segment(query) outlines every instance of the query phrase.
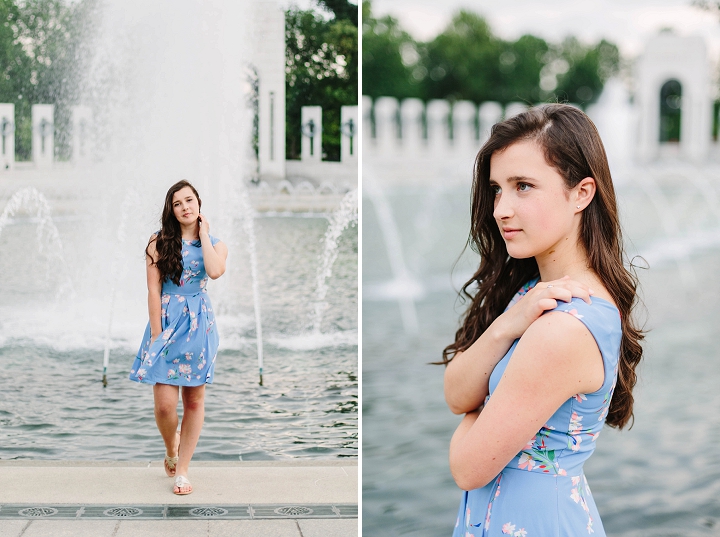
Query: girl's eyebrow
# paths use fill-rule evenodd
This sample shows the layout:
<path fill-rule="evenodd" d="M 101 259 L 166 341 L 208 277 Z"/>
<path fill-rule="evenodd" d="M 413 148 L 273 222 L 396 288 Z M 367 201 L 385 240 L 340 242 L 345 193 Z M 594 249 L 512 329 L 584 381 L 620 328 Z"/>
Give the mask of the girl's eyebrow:
<path fill-rule="evenodd" d="M 505 180 L 511 183 L 529 182 L 533 182 L 537 181 L 533 178 L 524 176 L 511 176 Z M 498 182 L 492 178 L 488 180 L 490 184 L 498 184 Z"/>
<path fill-rule="evenodd" d="M 506 179 L 510 182 L 518 183 L 521 182 L 532 182 L 537 181 L 533 178 L 524 176 L 513 176 Z"/>

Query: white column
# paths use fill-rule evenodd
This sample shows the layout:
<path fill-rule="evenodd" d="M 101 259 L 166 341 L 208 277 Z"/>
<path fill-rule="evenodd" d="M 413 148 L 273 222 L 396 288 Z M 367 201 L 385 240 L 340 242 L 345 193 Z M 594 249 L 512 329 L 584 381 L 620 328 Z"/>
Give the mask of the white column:
<path fill-rule="evenodd" d="M 364 94 L 362 97 L 362 108 L 363 112 L 362 123 L 362 129 L 363 151 L 367 152 L 370 146 L 372 138 L 372 123 L 371 119 L 372 109 L 372 98 Z"/>
<path fill-rule="evenodd" d="M 375 143 L 377 152 L 381 154 L 395 154 L 398 144 L 398 124 L 397 120 L 398 106 L 398 100 L 393 97 L 379 97 L 375 102 L 374 108 L 375 122 L 375 132 L 376 136 Z"/>
<path fill-rule="evenodd" d="M 252 63 L 258 73 L 258 105 L 259 125 L 258 132 L 259 172 L 261 177 L 280 179 L 285 178 L 285 115 L 285 13 L 282 5 L 274 0 L 254 0 L 251 4 L 251 39 L 254 46 L 251 51 Z"/>
<path fill-rule="evenodd" d="M 449 124 L 450 105 L 448 101 L 436 99 L 428 102 L 426 110 L 428 147 L 431 152 L 438 152 L 441 154 L 447 151 L 450 147 Z"/>
<path fill-rule="evenodd" d="M 528 107 L 525 103 L 519 102 L 509 102 L 505 108 L 504 119 L 508 119 L 514 116 L 526 111 Z"/>
<path fill-rule="evenodd" d="M 417 156 L 421 148 L 424 144 L 422 115 L 424 110 L 424 103 L 419 99 L 413 98 L 409 98 L 402 101 L 400 108 L 401 134 L 402 140 L 402 150 L 409 155 Z"/>
<path fill-rule="evenodd" d="M 454 104 L 452 113 L 453 119 L 453 145 L 457 153 L 464 155 L 473 150 L 477 150 L 478 146 L 476 136 L 476 116 L 477 112 L 475 104 L 469 101 L 459 101 Z"/>
<path fill-rule="evenodd" d="M 479 146 L 485 143 L 489 137 L 492 126 L 501 120 L 503 111 L 501 105 L 496 102 L 485 102 L 480 105 L 478 110 L 479 130 Z"/>
<path fill-rule="evenodd" d="M 71 106 L 71 113 L 72 137 L 72 162 L 80 165 L 88 163 L 91 155 L 90 142 L 91 138 L 90 134 L 91 124 L 91 109 L 87 106 Z"/>
<path fill-rule="evenodd" d="M 358 123 L 358 108 L 355 104 L 354 106 L 341 106 L 341 162 L 352 162 L 357 161 L 358 157 L 359 126 Z"/>
<path fill-rule="evenodd" d="M 13 170 L 15 163 L 15 109 L 14 104 L 0 104 L 0 170 Z"/>
<path fill-rule="evenodd" d="M 648 76 L 641 71 L 640 76 L 642 83 L 637 91 L 637 95 L 635 100 L 636 106 L 640 112 L 638 122 L 639 124 L 637 144 L 637 154 L 640 161 L 645 162 L 653 159 L 657 157 L 659 146 L 659 130 L 660 102 L 659 96 L 661 84 L 654 84 L 642 79 L 643 75 Z"/>
<path fill-rule="evenodd" d="M 301 109 L 301 130 L 302 134 L 301 143 L 301 160 L 319 162 L 322 160 L 322 107 L 318 106 L 303 106 Z"/>
<path fill-rule="evenodd" d="M 53 166 L 54 158 L 54 105 L 32 105 L 31 111 L 32 121 L 32 147 L 33 161 L 36 167 L 41 168 Z"/>

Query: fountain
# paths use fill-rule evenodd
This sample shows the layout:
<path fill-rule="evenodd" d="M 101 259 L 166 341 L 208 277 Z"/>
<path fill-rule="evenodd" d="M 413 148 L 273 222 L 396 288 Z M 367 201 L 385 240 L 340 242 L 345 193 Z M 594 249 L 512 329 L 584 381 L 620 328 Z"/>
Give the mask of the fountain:
<path fill-rule="evenodd" d="M 61 297 L 74 294 L 73 285 L 63 253 L 63 246 L 56 226 L 53 221 L 50 207 L 46 198 L 39 191 L 32 187 L 28 187 L 18 191 L 11 196 L 0 216 L 0 234 L 14 216 L 20 213 L 25 212 L 33 216 L 37 223 L 36 239 L 39 253 L 41 254 L 47 251 L 47 268 L 46 277 L 50 277 L 51 266 L 55 264 L 59 266 L 58 289 L 55 297 Z"/>
<path fill-rule="evenodd" d="M 324 247 L 317 276 L 317 286 L 315 295 L 314 312 L 312 323 L 312 330 L 318 335 L 321 331 L 323 314 L 328 305 L 325 301 L 328 290 L 328 280 L 332 275 L 332 268 L 338 256 L 338 242 L 341 235 L 348 226 L 357 224 L 358 216 L 358 190 L 354 189 L 346 194 L 336 212 L 330 217 L 328 226 L 324 238 Z"/>
<path fill-rule="evenodd" d="M 254 207 L 249 181 L 258 170 L 251 144 L 252 111 L 247 108 L 247 62 L 256 43 L 249 34 L 247 6 L 237 2 L 113 1 L 107 3 L 95 25 L 98 31 L 78 100 L 92 112 L 83 112 L 85 158 L 43 167 L 19 166 L 5 174 L 0 185 L 0 243 L 7 253 L 0 260 L 9 287 L 0 306 L 0 359 L 18 380 L 17 389 L 6 390 L 0 397 L 0 410 L 11 413 L 13 441 L 0 448 L 0 457 L 133 459 L 158 445 L 152 417 L 152 390 L 125 380 L 147 321 L 144 249 L 151 234 L 157 230 L 166 188 L 180 179 L 189 179 L 198 189 L 212 234 L 227 243 L 229 251 L 226 275 L 208 285 L 221 337 L 214 385 L 208 389 L 206 431 L 197 452 L 198 458 L 253 459 L 357 455 L 357 254 L 353 239 L 339 242 L 331 268 L 334 297 L 322 316 L 343 337 L 297 348 L 285 342 L 306 328 L 307 307 L 318 295 L 314 287 L 327 219 L 324 213 L 262 214 Z M 39 262 L 25 270 L 27 246 L 36 224 L 45 257 L 51 258 L 52 278 L 36 278 Z M 49 433 L 40 439 L 28 423 L 42 419 Z M 57 398 L 69 392 L 81 393 L 73 404 L 61 404 Z M 257 2 L 256 9 L 279 9 L 274 2 Z M 104 389 L 99 380 L 101 354 Z M 46 144 L 50 144 L 50 129 L 46 126 Z"/>
<path fill-rule="evenodd" d="M 405 261 L 400 234 L 389 203 L 384 192 L 376 183 L 375 177 L 368 171 L 369 165 L 364 173 L 364 191 L 372 201 L 378 218 L 387 256 L 391 266 L 393 279 L 384 284 L 384 289 L 379 294 L 384 294 L 397 300 L 400 307 L 401 317 L 406 333 L 415 334 L 419 331 L 415 300 L 423 295 L 423 289 L 415 277 L 411 276 Z"/>

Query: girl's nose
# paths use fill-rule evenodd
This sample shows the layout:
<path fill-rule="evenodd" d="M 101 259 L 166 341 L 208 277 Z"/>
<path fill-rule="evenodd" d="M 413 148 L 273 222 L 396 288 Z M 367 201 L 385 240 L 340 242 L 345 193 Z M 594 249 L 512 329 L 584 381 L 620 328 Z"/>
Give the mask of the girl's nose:
<path fill-rule="evenodd" d="M 512 208 L 510 203 L 506 196 L 500 195 L 496 198 L 495 205 L 493 215 L 495 219 L 499 220 L 505 218 L 512 216 Z"/>

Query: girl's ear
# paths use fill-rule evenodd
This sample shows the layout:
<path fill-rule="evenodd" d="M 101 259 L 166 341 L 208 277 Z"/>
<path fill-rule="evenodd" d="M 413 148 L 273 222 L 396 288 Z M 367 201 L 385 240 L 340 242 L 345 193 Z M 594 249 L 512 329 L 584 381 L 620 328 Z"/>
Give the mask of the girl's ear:
<path fill-rule="evenodd" d="M 576 198 L 574 202 L 579 212 L 583 210 L 591 203 L 596 191 L 596 184 L 594 178 L 590 177 L 586 177 L 579 182 L 574 189 Z"/>

